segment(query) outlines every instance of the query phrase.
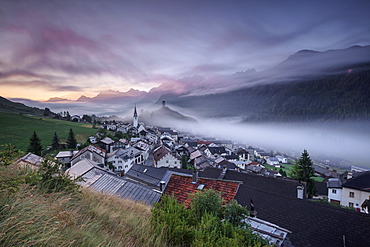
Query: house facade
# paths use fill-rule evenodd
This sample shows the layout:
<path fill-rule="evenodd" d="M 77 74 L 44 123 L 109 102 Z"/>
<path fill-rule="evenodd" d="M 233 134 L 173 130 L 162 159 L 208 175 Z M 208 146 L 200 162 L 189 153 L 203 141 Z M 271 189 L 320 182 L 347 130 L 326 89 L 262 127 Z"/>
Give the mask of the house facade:
<path fill-rule="evenodd" d="M 341 203 L 342 195 L 342 189 L 341 182 L 339 178 L 330 178 L 327 183 L 328 193 L 328 201 L 332 203 L 340 204 Z"/>
<path fill-rule="evenodd" d="M 273 157 L 268 157 L 266 161 L 267 164 L 271 166 L 272 166 L 279 168 L 280 167 L 280 163 L 278 159 L 279 158 Z"/>
<path fill-rule="evenodd" d="M 154 165 L 157 167 L 162 167 L 181 168 L 181 166 L 182 166 L 180 157 L 178 157 L 178 155 L 172 153 L 169 149 L 162 145 L 153 151 L 153 157 Z"/>
<path fill-rule="evenodd" d="M 108 155 L 107 159 L 107 163 L 111 164 L 114 168 L 114 171 L 119 172 L 125 173 L 135 164 L 143 164 L 145 161 L 142 154 L 142 151 L 137 149 L 138 148 L 131 147 L 124 149 L 120 148 L 109 154 Z"/>
<path fill-rule="evenodd" d="M 89 159 L 99 164 L 105 164 L 105 160 L 106 152 L 104 149 L 98 147 L 92 146 L 94 145 L 89 145 L 89 146 L 82 149 L 71 158 L 71 166 L 72 166 L 78 162 L 80 160 L 85 159 Z"/>

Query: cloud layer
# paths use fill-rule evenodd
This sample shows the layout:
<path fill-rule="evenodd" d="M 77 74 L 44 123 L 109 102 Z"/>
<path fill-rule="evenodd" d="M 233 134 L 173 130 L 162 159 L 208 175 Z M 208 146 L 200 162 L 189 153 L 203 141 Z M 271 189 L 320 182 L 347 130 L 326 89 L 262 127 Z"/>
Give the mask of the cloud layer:
<path fill-rule="evenodd" d="M 34 99 L 47 99 L 51 97 L 63 97 L 76 98 L 82 93 L 89 96 L 94 96 L 103 90 L 110 89 L 124 91 L 134 88 L 147 91 L 163 83 L 169 88 L 183 92 L 193 80 L 178 80 L 184 77 L 203 76 L 207 78 L 216 78 L 253 68 L 259 71 L 267 69 L 279 63 L 300 49 L 310 49 L 322 51 L 330 49 L 341 49 L 356 45 L 368 45 L 370 38 L 370 2 L 365 0 L 340 0 L 333 3 L 326 1 L 289 1 L 279 2 L 267 0 L 263 1 L 103 1 L 9 1 L 0 2 L 0 85 L 1 95 L 7 97 L 18 97 L 15 90 L 9 90 L 11 86 L 20 90 L 28 88 L 33 89 L 27 98 Z M 212 82 L 208 79 L 207 85 L 212 87 Z"/>

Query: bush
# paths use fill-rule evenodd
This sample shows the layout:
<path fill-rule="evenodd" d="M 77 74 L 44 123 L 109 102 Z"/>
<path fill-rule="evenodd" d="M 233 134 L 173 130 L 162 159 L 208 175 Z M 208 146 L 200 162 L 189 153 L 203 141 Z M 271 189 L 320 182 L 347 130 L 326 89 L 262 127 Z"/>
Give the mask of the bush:
<path fill-rule="evenodd" d="M 191 205 L 191 209 L 186 209 L 185 206 L 179 203 L 172 197 L 164 195 L 160 202 L 156 204 L 152 210 L 151 224 L 153 229 L 156 229 L 156 234 L 165 238 L 170 246 L 262 246 L 265 242 L 257 235 L 252 233 L 247 224 L 240 223 L 240 220 L 245 218 L 246 210 L 235 201 L 222 207 L 222 200 L 219 193 L 212 190 L 203 190 L 205 191 L 195 193 Z"/>
<path fill-rule="evenodd" d="M 62 164 L 58 161 L 54 160 L 50 157 L 45 157 L 42 164 L 37 173 L 39 175 L 40 179 L 36 185 L 42 190 L 47 193 L 58 192 L 66 192 L 70 193 L 77 192 L 80 186 L 76 184 L 76 180 L 71 179 L 68 174 L 66 174 L 62 168 Z"/>

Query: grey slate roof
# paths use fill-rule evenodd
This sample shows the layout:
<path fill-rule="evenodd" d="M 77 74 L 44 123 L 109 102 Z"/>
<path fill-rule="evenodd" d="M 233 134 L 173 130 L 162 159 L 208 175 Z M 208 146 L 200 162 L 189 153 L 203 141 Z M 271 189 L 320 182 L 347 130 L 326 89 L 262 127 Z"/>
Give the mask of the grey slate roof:
<path fill-rule="evenodd" d="M 346 180 L 348 181 L 341 186 L 343 187 L 351 188 L 363 191 L 370 192 L 370 171 L 366 171 L 368 172 L 363 172 L 362 174 L 348 180 Z"/>
<path fill-rule="evenodd" d="M 104 174 L 96 181 L 89 187 L 92 188 L 92 189 L 103 193 L 110 194 L 115 194 L 126 182 L 126 181 L 116 176 L 108 174 Z"/>
<path fill-rule="evenodd" d="M 43 158 L 39 156 L 32 153 L 30 153 L 26 154 L 26 155 L 22 157 L 17 160 L 18 164 L 20 162 L 24 162 L 29 164 L 37 166 L 41 165 L 41 164 L 43 160 Z"/>
<path fill-rule="evenodd" d="M 126 177 L 152 187 L 159 188 L 160 184 L 160 181 L 165 181 L 166 185 L 167 184 L 172 174 L 191 174 L 191 170 L 178 169 L 174 168 L 164 168 L 166 167 L 159 168 L 148 166 L 136 164 L 134 164 L 126 174 Z"/>
<path fill-rule="evenodd" d="M 153 205 L 154 203 L 158 202 L 162 194 L 160 192 L 136 183 L 131 182 L 127 182 L 115 193 L 120 197 L 125 199 L 129 199 L 140 202 L 143 202 L 149 205 Z"/>
<path fill-rule="evenodd" d="M 272 193 L 262 188 L 257 188 L 242 184 L 239 188 L 238 192 L 235 198 L 241 205 L 249 207 L 250 200 L 253 199 L 254 205 L 257 212 L 257 217 L 275 224 L 292 231 L 288 236 L 294 246 L 316 246 L 320 247 L 343 246 L 343 237 L 347 246 L 370 246 L 370 240 L 369 236 L 370 228 L 370 215 L 326 204 L 310 201 L 281 196 L 277 193 Z"/>
<path fill-rule="evenodd" d="M 139 182 L 146 184 L 150 186 L 157 187 L 162 179 L 169 171 L 166 169 L 164 169 L 152 167 L 136 164 L 134 164 L 126 174 L 127 177 Z"/>
<path fill-rule="evenodd" d="M 152 206 L 156 202 L 158 202 L 161 196 L 161 192 L 148 187 L 128 180 L 111 174 L 106 173 L 98 169 L 94 170 L 91 170 L 83 176 L 86 178 L 84 184 L 88 187 L 96 191 L 104 193 L 118 196 L 124 199 L 130 199 L 136 201 L 143 202 L 147 204 Z"/>
<path fill-rule="evenodd" d="M 224 178 L 228 180 L 243 181 L 243 184 L 248 186 L 257 190 L 267 191 L 270 193 L 285 197 L 292 198 L 297 198 L 297 187 L 300 182 L 288 179 L 280 179 L 269 177 L 265 177 L 256 175 L 249 173 L 240 172 L 231 170 L 228 170 Z"/>

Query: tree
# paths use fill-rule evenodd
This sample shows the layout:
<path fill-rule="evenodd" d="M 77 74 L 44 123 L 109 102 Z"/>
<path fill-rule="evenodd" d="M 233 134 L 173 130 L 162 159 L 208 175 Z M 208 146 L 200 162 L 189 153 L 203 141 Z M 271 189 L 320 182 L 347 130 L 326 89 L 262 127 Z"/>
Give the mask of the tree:
<path fill-rule="evenodd" d="M 221 206 L 222 199 L 219 193 L 212 190 L 201 190 L 194 194 L 191 205 L 192 209 L 186 209 L 184 205 L 177 202 L 175 198 L 164 194 L 160 202 L 155 204 L 152 210 L 151 223 L 156 234 L 164 237 L 167 241 L 169 246 L 226 246 L 230 247 L 237 246 L 265 246 L 266 242 L 249 228 L 247 223 L 244 224 L 239 221 L 246 218 L 246 209 L 239 205 L 236 201 L 232 201 L 230 205 Z M 199 218 L 194 216 L 194 208 L 204 207 Z M 226 214 L 221 214 L 223 210 Z"/>
<path fill-rule="evenodd" d="M 69 134 L 67 140 L 67 147 L 70 148 L 75 149 L 77 145 L 77 139 L 76 141 L 75 135 L 72 129 L 70 129 Z"/>
<path fill-rule="evenodd" d="M 308 150 L 304 150 L 300 158 L 294 165 L 292 169 L 290 174 L 292 178 L 301 181 L 306 182 L 306 184 L 308 196 L 310 199 L 316 192 L 316 186 L 315 181 L 310 177 L 314 177 L 314 172 L 313 163 L 307 151 Z"/>
<path fill-rule="evenodd" d="M 52 140 L 52 149 L 54 150 L 58 150 L 60 147 L 60 141 L 56 132 L 55 131 L 54 136 Z"/>
<path fill-rule="evenodd" d="M 182 155 L 182 169 L 188 169 L 188 157 L 186 155 Z"/>
<path fill-rule="evenodd" d="M 238 204 L 236 200 L 232 200 L 232 201 L 224 206 L 224 216 L 225 220 L 228 220 L 232 225 L 239 226 L 243 225 L 243 221 L 241 220 L 244 220 L 248 214 L 248 213 L 247 209 L 239 204 Z"/>
<path fill-rule="evenodd" d="M 23 154 L 23 152 L 17 149 L 15 144 L 5 144 L 5 150 L 0 153 L 0 165 L 5 165 L 3 166 L 11 165 L 15 159 L 16 159 L 22 156 Z"/>
<path fill-rule="evenodd" d="M 41 156 L 42 147 L 41 143 L 41 139 L 38 136 L 35 130 L 33 133 L 33 134 L 30 139 L 30 143 L 28 147 L 27 151 L 35 154 Z"/>
<path fill-rule="evenodd" d="M 219 192 L 217 192 L 213 190 L 209 190 L 205 189 L 200 193 L 195 193 L 191 203 L 190 206 L 193 212 L 195 217 L 199 219 L 206 213 L 211 214 L 217 216 L 221 213 L 220 209 L 223 202 L 223 200 Z"/>
<path fill-rule="evenodd" d="M 58 192 L 63 192 L 72 193 L 78 191 L 79 186 L 75 181 L 81 181 L 80 179 L 76 179 L 72 180 L 69 174 L 65 173 L 63 169 L 62 170 L 62 165 L 59 161 L 55 160 L 51 157 L 45 157 L 40 168 L 39 168 L 37 172 L 39 179 L 36 184 L 39 188 L 47 193 Z"/>

